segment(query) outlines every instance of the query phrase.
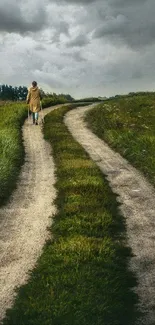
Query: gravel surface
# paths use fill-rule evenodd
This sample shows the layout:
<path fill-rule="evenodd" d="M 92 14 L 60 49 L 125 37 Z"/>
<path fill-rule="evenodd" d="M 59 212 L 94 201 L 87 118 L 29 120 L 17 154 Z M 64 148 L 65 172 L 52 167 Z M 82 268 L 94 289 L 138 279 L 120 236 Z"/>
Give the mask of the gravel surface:
<path fill-rule="evenodd" d="M 30 120 L 25 122 L 23 129 L 23 135 L 26 154 L 25 164 L 23 165 L 17 188 L 6 206 L 0 209 L 0 316 L 1 321 L 5 315 L 6 309 L 12 306 L 16 294 L 15 289 L 28 281 L 28 271 L 33 269 L 45 243 L 49 236 L 47 228 L 52 224 L 52 217 L 56 211 L 56 207 L 52 204 L 56 196 L 55 183 L 55 168 L 51 152 L 51 147 L 43 138 L 40 125 L 35 127 Z M 74 138 L 82 145 L 99 167 L 104 174 L 105 174 L 113 191 L 118 194 L 118 200 L 121 204 L 120 208 L 122 213 L 126 219 L 128 244 L 132 249 L 133 255 L 129 267 L 136 273 L 138 281 L 138 285 L 136 289 L 140 299 L 139 307 L 146 315 L 136 323 L 139 325 L 151 325 L 155 324 L 155 221 L 155 190 L 143 176 L 124 159 L 117 153 L 110 149 L 106 143 L 101 140 L 88 129 L 83 119 L 85 113 L 93 107 L 87 107 L 75 109 L 67 113 L 64 120 Z M 54 106 L 56 107 L 44 110 L 44 115 L 48 113 L 53 109 L 60 107 L 61 105 Z"/>
<path fill-rule="evenodd" d="M 86 125 L 83 118 L 86 112 L 94 106 L 82 108 L 78 108 L 67 113 L 64 120 L 69 130 L 73 136 L 84 148 L 106 176 L 113 191 L 118 194 L 118 200 L 121 204 L 120 209 L 126 220 L 127 230 L 127 238 L 128 244 L 131 248 L 134 256 L 131 260 L 129 267 L 135 272 L 138 280 L 138 284 L 136 291 L 139 296 L 140 302 L 139 306 L 141 311 L 145 312 L 145 316 L 136 323 L 140 325 L 155 325 L 155 190 L 144 177 L 123 158 L 119 154 L 114 152 L 105 142 L 100 139 L 89 130 Z"/>
<path fill-rule="evenodd" d="M 11 307 L 16 296 L 14 289 L 24 284 L 28 279 L 28 271 L 34 268 L 36 262 L 49 235 L 47 228 L 52 224 L 52 217 L 56 211 L 53 201 L 56 196 L 56 191 L 54 186 L 55 182 L 55 169 L 53 159 L 51 155 L 51 145 L 45 141 L 43 137 L 41 120 L 38 126 L 32 125 L 31 119 L 25 121 L 23 128 L 23 135 L 25 150 L 26 151 L 25 162 L 22 168 L 17 187 L 7 205 L 0 209 L 0 321 L 4 318 L 6 309 Z M 43 110 L 43 116 L 53 110 L 63 105 L 57 105 L 57 106 Z"/>

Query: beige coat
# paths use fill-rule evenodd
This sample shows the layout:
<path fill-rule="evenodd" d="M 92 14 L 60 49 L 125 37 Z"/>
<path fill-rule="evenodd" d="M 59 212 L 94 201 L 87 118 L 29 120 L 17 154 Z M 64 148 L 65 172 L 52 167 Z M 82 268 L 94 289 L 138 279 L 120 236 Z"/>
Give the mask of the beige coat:
<path fill-rule="evenodd" d="M 38 87 L 30 87 L 28 90 L 27 98 L 27 102 L 30 106 L 30 110 L 33 112 L 39 112 L 40 110 L 40 105 L 41 95 L 40 91 Z"/>

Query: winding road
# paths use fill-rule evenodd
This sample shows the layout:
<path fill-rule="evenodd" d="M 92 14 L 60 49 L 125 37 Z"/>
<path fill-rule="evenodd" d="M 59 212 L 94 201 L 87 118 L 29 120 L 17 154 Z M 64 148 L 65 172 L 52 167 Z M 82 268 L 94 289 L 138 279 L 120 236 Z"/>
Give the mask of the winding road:
<path fill-rule="evenodd" d="M 130 265 L 131 270 L 134 271 L 137 277 L 138 283 L 136 290 L 140 300 L 139 307 L 141 312 L 146 314 L 136 323 L 140 325 L 155 325 L 155 190 L 143 176 L 124 159 L 117 153 L 110 149 L 108 145 L 89 130 L 84 120 L 84 117 L 87 111 L 93 107 L 87 106 L 89 107 L 79 108 L 68 112 L 64 120 L 69 130 L 75 139 L 82 145 L 89 155 L 96 163 L 102 172 L 106 175 L 113 192 L 118 194 L 118 200 L 121 204 L 120 208 L 122 215 L 126 218 L 127 232 L 127 237 L 128 245 L 132 248 L 132 252 L 134 256 L 131 260 Z"/>
<path fill-rule="evenodd" d="M 51 152 L 51 147 L 44 139 L 40 126 L 36 126 L 27 120 L 23 127 L 23 136 L 26 154 L 25 163 L 22 168 L 17 188 L 6 206 L 0 209 L 0 318 L 1 322 L 5 314 L 6 309 L 12 306 L 15 295 L 15 288 L 24 284 L 28 279 L 28 271 L 33 269 L 45 243 L 48 238 L 48 232 L 47 228 L 52 224 L 52 217 L 55 213 L 56 209 L 53 202 L 56 196 L 55 183 L 55 168 Z M 120 209 L 126 220 L 127 228 L 127 240 L 129 245 L 132 249 L 133 255 L 129 266 L 136 274 L 138 281 L 138 285 L 136 289 L 140 299 L 140 310 L 146 314 L 137 324 L 153 325 L 155 321 L 155 214 L 155 190 L 143 176 L 124 159 L 120 155 L 109 148 L 108 145 L 101 140 L 88 129 L 83 119 L 86 112 L 93 107 L 93 105 L 75 109 L 68 112 L 65 117 L 64 121 L 73 136 L 84 148 L 106 176 L 113 191 L 118 194 L 118 199 L 121 204 Z M 44 115 L 57 108 L 63 105 L 58 105 L 54 107 L 44 110 Z"/>
<path fill-rule="evenodd" d="M 56 209 L 53 203 L 56 196 L 55 183 L 55 168 L 51 152 L 51 147 L 49 143 L 44 140 L 42 131 L 40 125 L 35 127 L 30 119 L 25 122 L 23 129 L 23 138 L 25 149 L 25 163 L 22 168 L 17 187 L 7 205 L 0 209 L 0 321 L 3 319 L 6 309 L 10 307 L 14 301 L 15 293 L 14 289 L 24 284 L 28 279 L 28 271 L 33 269 L 37 260 L 41 253 L 44 245 L 49 235 L 47 228 L 52 224 L 52 217 L 55 213 Z M 44 115 L 62 105 L 58 105 L 44 110 Z"/>

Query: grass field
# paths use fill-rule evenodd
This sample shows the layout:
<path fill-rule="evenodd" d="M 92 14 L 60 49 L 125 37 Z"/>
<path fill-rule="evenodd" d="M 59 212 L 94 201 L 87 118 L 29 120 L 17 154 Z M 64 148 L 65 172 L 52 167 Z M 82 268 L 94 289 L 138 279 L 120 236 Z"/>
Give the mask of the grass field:
<path fill-rule="evenodd" d="M 113 148 L 123 156 L 137 168 L 155 185 L 155 94 L 141 95 L 131 98 L 127 96 L 119 99 L 115 99 L 107 101 L 87 113 L 86 120 L 88 125 L 93 131 L 96 134 L 102 139 L 103 139 Z"/>
<path fill-rule="evenodd" d="M 106 180 L 96 166 L 77 142 L 72 137 L 63 122 L 63 117 L 69 108 L 64 107 L 54 111 L 45 118 L 44 134 L 46 139 L 52 144 L 52 150 L 57 168 L 57 181 L 56 185 L 58 193 L 56 203 L 58 210 L 51 228 L 51 238 L 45 247 L 42 255 L 37 264 L 36 268 L 31 274 L 28 284 L 20 288 L 14 307 L 8 313 L 3 325 L 104 325 L 134 325 L 137 314 L 136 306 L 137 297 L 131 289 L 137 284 L 134 276 L 127 270 L 128 262 L 131 256 L 130 248 L 125 247 L 125 239 L 126 231 L 123 217 L 119 213 L 116 197 L 111 191 Z"/>
<path fill-rule="evenodd" d="M 10 195 L 15 187 L 16 183 L 20 170 L 21 166 L 24 161 L 24 149 L 22 139 L 22 133 L 21 128 L 25 118 L 27 114 L 26 111 L 26 105 L 22 104 L 23 105 L 19 104 L 9 104 L 0 106 L 0 205 L 4 203 Z"/>

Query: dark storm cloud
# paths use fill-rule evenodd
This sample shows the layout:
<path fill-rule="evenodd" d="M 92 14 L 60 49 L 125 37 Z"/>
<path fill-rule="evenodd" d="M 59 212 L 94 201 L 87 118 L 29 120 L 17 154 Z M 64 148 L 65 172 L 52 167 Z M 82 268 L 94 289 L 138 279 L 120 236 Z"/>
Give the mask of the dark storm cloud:
<path fill-rule="evenodd" d="M 105 1 L 99 3 L 99 5 L 97 9 L 98 13 L 98 22 L 97 26 L 94 30 L 93 34 L 93 38 L 103 39 L 107 39 L 112 42 L 120 44 L 120 42 L 126 44 L 131 47 L 135 48 L 139 48 L 145 46 L 155 43 L 155 2 L 152 0 L 128 0 L 130 1 L 122 0 L 110 0 L 107 3 L 106 10 L 104 5 Z"/>
<path fill-rule="evenodd" d="M 9 3 L 6 2 L 0 3 L 0 31 L 2 32 L 6 32 L 10 33 L 13 32 L 23 34 L 27 32 L 35 32 L 41 30 L 45 27 L 47 18 L 46 13 L 44 9 L 38 6 L 34 12 L 33 16 L 29 19 L 29 15 L 25 10 L 25 15 L 23 14 L 20 5 L 22 4 L 18 1 L 15 2 Z"/>
<path fill-rule="evenodd" d="M 43 89 L 46 85 L 50 91 L 71 93 L 75 97 L 79 97 L 91 95 L 106 95 L 139 90 L 145 88 L 150 89 L 154 83 L 155 49 L 155 0 L 46 0 L 42 1 L 36 0 L 0 0 L 0 43 L 1 47 L 0 56 L 0 68 L 3 82 L 17 84 L 29 83 L 36 78 Z"/>

